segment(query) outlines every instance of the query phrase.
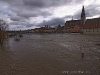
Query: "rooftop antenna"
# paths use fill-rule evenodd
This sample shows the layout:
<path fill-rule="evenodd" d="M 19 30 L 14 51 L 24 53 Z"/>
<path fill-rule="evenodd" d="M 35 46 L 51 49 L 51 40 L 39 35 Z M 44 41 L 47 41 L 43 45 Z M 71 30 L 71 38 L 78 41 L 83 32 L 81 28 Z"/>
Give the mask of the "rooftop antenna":
<path fill-rule="evenodd" d="M 72 26 L 73 24 L 73 15 L 72 17 Z"/>
<path fill-rule="evenodd" d="M 73 21 L 73 17 L 72 15 L 72 19 Z"/>

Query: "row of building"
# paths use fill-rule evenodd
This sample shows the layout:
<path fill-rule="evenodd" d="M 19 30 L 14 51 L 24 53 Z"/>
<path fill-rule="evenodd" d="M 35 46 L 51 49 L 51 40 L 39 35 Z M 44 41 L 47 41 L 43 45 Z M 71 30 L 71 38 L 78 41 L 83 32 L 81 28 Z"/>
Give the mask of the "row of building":
<path fill-rule="evenodd" d="M 66 21 L 64 26 L 60 25 L 60 23 L 57 27 L 53 28 L 55 27 L 51 27 L 47 25 L 46 25 L 43 27 L 33 29 L 32 28 L 33 32 L 42 33 L 76 33 L 91 34 L 100 34 L 100 17 L 97 18 L 87 19 L 86 18 L 84 6 L 83 6 L 81 15 L 81 19 L 79 20 L 73 20 L 73 17 L 72 20 Z"/>
<path fill-rule="evenodd" d="M 44 26 L 44 27 L 32 29 L 33 32 L 38 33 L 82 33 L 81 28 L 82 27 L 77 25 L 71 26 L 62 26 L 59 24 L 58 26 L 54 28 L 55 27 L 51 27 L 47 25 Z"/>

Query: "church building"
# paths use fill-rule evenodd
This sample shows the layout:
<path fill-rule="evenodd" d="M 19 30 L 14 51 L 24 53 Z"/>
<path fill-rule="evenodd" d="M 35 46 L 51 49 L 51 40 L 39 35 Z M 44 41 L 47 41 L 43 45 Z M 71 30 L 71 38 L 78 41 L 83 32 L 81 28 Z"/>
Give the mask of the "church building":
<path fill-rule="evenodd" d="M 67 30 L 65 31 L 72 33 L 82 33 L 83 31 L 83 26 L 85 23 L 86 19 L 84 7 L 83 5 L 81 16 L 81 19 L 77 20 L 73 20 L 73 17 L 72 20 L 66 21 L 65 26 L 65 27 Z"/>
<path fill-rule="evenodd" d="M 81 16 L 81 19 L 79 20 L 73 20 L 73 19 L 69 21 L 66 21 L 65 26 L 66 31 L 72 33 L 77 33 L 90 34 L 100 34 L 100 17 L 98 18 L 86 19 L 85 10 L 83 5 Z"/>

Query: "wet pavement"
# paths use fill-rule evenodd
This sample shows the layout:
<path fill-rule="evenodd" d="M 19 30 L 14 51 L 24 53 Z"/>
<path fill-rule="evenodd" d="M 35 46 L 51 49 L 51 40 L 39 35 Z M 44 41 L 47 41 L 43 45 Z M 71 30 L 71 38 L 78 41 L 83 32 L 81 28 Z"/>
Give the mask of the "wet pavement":
<path fill-rule="evenodd" d="M 100 75 L 100 46 L 95 44 L 100 44 L 100 35 L 91 35 L 73 34 L 35 34 L 29 35 L 25 34 L 21 39 L 20 37 L 20 41 L 15 41 L 15 39 L 14 37 L 7 39 L 4 46 L 0 48 L 0 75 Z M 82 53 L 84 53 L 83 59 L 82 57 Z"/>

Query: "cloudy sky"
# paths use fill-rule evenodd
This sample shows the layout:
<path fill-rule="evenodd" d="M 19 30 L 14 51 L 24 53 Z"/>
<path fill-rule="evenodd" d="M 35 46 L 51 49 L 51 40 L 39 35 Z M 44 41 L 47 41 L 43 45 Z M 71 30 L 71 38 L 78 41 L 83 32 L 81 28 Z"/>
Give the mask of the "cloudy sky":
<path fill-rule="evenodd" d="M 45 25 L 54 26 L 54 27 L 58 25 L 59 24 L 64 25 L 65 21 L 70 20 L 72 19 L 72 15 L 74 19 L 80 19 L 80 17 L 83 4 L 85 8 L 86 16 L 87 18 L 91 18 L 100 17 L 100 4 L 99 0 L 0 0 L 0 19 L 2 19 L 6 21 L 9 25 L 9 29 L 12 30 L 17 30 L 32 29 L 44 26 Z"/>

